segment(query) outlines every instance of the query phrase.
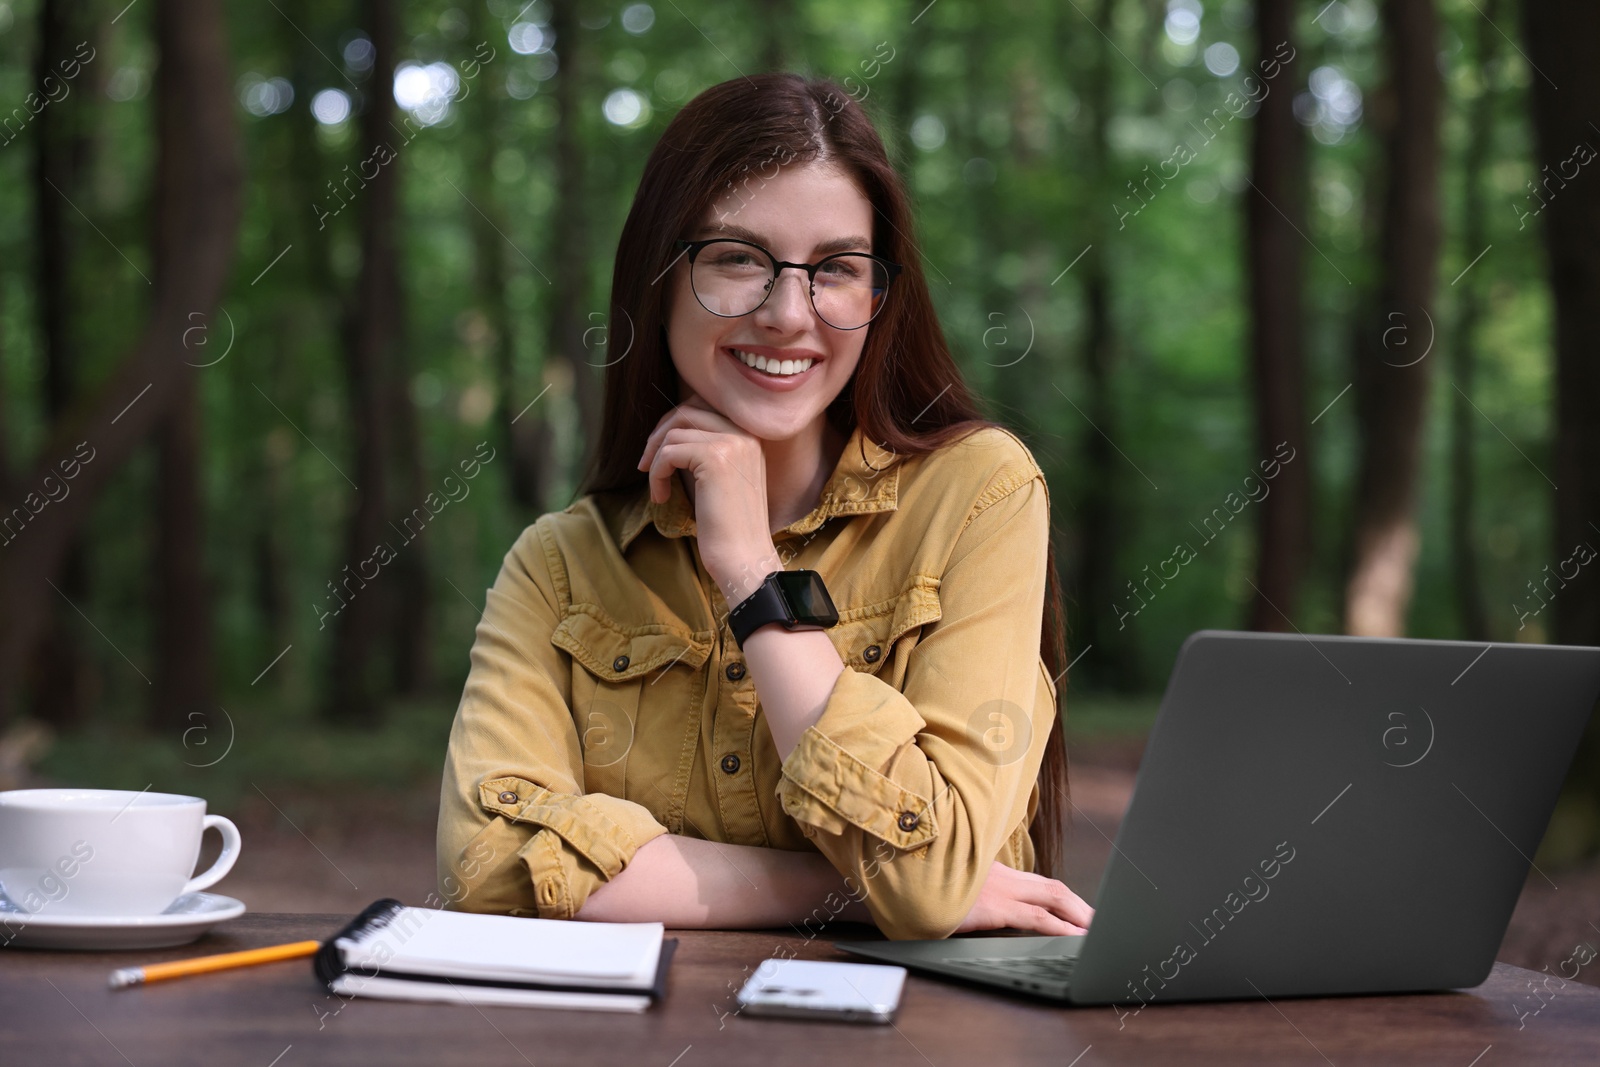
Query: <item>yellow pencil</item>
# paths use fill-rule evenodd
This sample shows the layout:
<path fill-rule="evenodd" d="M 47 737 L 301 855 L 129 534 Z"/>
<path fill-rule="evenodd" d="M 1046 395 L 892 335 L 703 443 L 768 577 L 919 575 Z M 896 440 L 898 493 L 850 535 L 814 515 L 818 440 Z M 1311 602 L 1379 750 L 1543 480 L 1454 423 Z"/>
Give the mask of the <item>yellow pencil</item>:
<path fill-rule="evenodd" d="M 219 954 L 191 959 L 114 970 L 109 979 L 110 988 L 115 989 L 162 980 L 232 968 L 309 956 L 317 952 L 321 946 L 320 941 L 309 940 L 250 950 Z"/>

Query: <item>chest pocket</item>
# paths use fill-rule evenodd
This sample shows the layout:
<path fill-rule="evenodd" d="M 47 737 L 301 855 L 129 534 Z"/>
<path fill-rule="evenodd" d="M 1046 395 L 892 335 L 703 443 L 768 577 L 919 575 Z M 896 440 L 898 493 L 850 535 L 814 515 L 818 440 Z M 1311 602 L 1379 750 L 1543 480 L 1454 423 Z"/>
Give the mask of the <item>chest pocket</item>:
<path fill-rule="evenodd" d="M 897 688 L 902 686 L 910 652 L 920 640 L 924 628 L 942 617 L 937 578 L 917 574 L 900 594 L 878 602 L 849 607 L 837 605 L 841 621 L 826 631 L 845 665 L 857 671 L 876 675 Z"/>
<path fill-rule="evenodd" d="M 703 638 L 658 621 L 635 626 L 622 626 L 596 605 L 572 604 L 565 619 L 553 630 L 550 642 L 568 652 L 573 659 L 572 712 L 582 754 L 585 791 L 627 797 L 626 774 L 629 754 L 641 739 L 640 707 L 646 685 L 659 682 L 650 699 L 671 702 L 671 696 L 707 662 L 713 648 L 709 635 Z M 654 751 L 659 739 L 647 737 L 643 740 Z M 678 746 L 674 743 L 661 751 L 675 754 Z M 679 672 L 669 682 L 666 672 Z M 654 810 L 662 804 L 649 803 Z"/>

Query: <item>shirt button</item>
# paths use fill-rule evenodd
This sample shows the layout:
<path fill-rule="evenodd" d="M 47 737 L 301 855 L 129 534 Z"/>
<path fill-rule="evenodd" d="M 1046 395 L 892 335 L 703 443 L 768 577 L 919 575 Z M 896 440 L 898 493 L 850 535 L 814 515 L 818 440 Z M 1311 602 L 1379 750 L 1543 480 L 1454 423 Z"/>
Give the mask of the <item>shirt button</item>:
<path fill-rule="evenodd" d="M 720 764 L 723 771 L 730 775 L 737 773 L 741 762 L 737 754 L 732 753 L 728 753 L 721 759 Z"/>
<path fill-rule="evenodd" d="M 557 893 L 555 885 L 551 882 L 546 882 L 540 888 L 540 894 L 541 902 L 547 905 L 553 905 L 556 901 Z"/>
<path fill-rule="evenodd" d="M 626 670 L 630 662 L 629 656 L 625 655 L 620 655 L 614 659 L 612 666 L 614 670 L 619 673 Z"/>
<path fill-rule="evenodd" d="M 725 670 L 725 676 L 731 681 L 739 681 L 745 676 L 746 670 L 744 664 L 737 662 L 729 664 Z"/>
<path fill-rule="evenodd" d="M 863 657 L 866 662 L 871 663 L 877 662 L 881 655 L 881 647 L 875 644 L 869 646 L 864 650 Z"/>
<path fill-rule="evenodd" d="M 507 790 L 499 793 L 498 798 L 501 803 L 510 804 L 515 803 L 519 800 L 517 792 Z"/>
<path fill-rule="evenodd" d="M 900 829 L 905 832 L 910 832 L 916 828 L 920 820 L 918 815 L 910 811 L 903 811 L 898 815 L 897 824 Z"/>

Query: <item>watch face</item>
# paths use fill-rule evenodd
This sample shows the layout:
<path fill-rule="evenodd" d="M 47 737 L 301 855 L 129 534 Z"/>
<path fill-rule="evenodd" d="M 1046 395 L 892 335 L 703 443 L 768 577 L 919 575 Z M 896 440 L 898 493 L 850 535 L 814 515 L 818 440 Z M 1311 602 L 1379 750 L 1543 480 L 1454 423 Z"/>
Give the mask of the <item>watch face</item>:
<path fill-rule="evenodd" d="M 819 574 L 812 570 L 778 571 L 776 578 L 786 599 L 798 622 L 830 627 L 837 623 L 838 615 L 830 596 Z"/>

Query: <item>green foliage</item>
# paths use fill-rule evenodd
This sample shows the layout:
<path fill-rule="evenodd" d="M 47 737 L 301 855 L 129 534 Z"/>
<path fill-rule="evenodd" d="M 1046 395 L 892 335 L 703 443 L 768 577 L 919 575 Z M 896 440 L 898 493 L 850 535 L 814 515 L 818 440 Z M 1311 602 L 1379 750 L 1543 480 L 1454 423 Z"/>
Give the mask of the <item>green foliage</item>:
<path fill-rule="evenodd" d="M 674 111 L 706 86 L 756 70 L 770 48 L 791 68 L 834 77 L 864 99 L 909 178 L 935 300 L 961 364 L 1001 417 L 1028 435 L 1053 487 L 1064 568 L 1083 517 L 1085 417 L 1062 399 L 1084 397 L 1082 268 L 1067 269 L 1099 233 L 1109 269 L 1116 347 L 1112 376 L 1115 500 L 1126 521 L 1116 563 L 1119 583 L 1161 560 L 1254 468 L 1241 194 L 1246 189 L 1250 116 L 1235 117 L 1120 227 L 1130 189 L 1202 124 L 1255 61 L 1249 3 L 1206 3 L 1197 42 L 1181 45 L 1163 31 L 1164 4 L 1116 3 L 1111 25 L 1092 26 L 1099 4 L 803 0 L 787 7 L 781 31 L 730 1 L 656 5 L 642 33 L 624 26 L 624 3 L 585 3 L 579 36 L 577 124 L 591 255 L 580 269 L 587 312 L 607 309 L 612 251 L 645 158 Z M 432 567 L 433 640 L 441 677 L 428 711 L 399 705 L 377 736 L 316 731 L 303 716 L 325 683 L 332 646 L 317 611 L 340 567 L 356 445 L 338 330 L 359 258 L 360 195 L 319 227 L 331 187 L 362 161 L 353 121 L 319 127 L 308 106 L 318 91 L 384 92 L 344 57 L 358 34 L 358 4 L 230 5 L 227 13 L 247 181 L 238 257 L 224 302 L 234 347 L 202 376 L 208 566 L 217 596 L 218 672 L 225 706 L 247 708 L 229 774 L 321 773 L 347 759 L 400 778 L 437 763 L 484 591 L 517 533 L 536 516 L 510 503 L 508 461 L 499 458 L 415 545 Z M 515 409 L 536 400 L 557 430 L 560 473 L 546 509 L 567 505 L 581 448 L 572 383 L 547 376 L 551 220 L 559 211 L 550 56 L 511 48 L 513 26 L 547 20 L 549 4 L 493 0 L 478 14 L 447 0 L 405 0 L 402 51 L 408 62 L 444 64 L 495 105 L 490 129 L 469 96 L 399 146 L 404 335 L 429 489 L 486 439 L 505 456 L 491 416 L 506 390 Z M 1554 558 L 1548 538 L 1550 425 L 1549 305 L 1535 228 L 1518 229 L 1513 207 L 1530 175 L 1525 61 L 1507 45 L 1499 56 L 1488 253 L 1459 288 L 1449 282 L 1479 254 L 1458 238 L 1463 108 L 1482 84 L 1465 42 L 1476 37 L 1475 4 L 1448 2 L 1441 61 L 1448 93 L 1438 353 L 1447 351 L 1458 299 L 1482 299 L 1477 441 L 1483 574 L 1496 638 L 1531 638 L 1506 605 Z M 86 384 L 102 381 L 135 340 L 149 304 L 154 49 L 149 4 L 98 28 L 97 81 L 63 104 L 89 132 L 88 170 L 71 192 L 72 322 Z M 59 745 L 46 769 L 93 769 L 97 780 L 198 789 L 176 739 L 131 739 L 152 659 L 153 464 L 147 452 L 122 471 L 97 506 L 87 536 L 91 591 L 75 624 L 103 688 L 101 724 Z M 1310 142 L 1306 304 L 1307 410 L 1318 413 L 1350 382 L 1351 320 L 1376 259 L 1368 218 L 1381 156 L 1365 116 L 1341 131 L 1319 126 Z M 6 455 L 22 471 L 43 437 L 29 137 L 0 148 L 0 377 Z M 1155 691 L 1189 631 L 1241 625 L 1256 544 L 1247 512 L 1130 623 L 1142 686 Z M 1352 399 L 1346 395 L 1314 426 L 1315 560 L 1297 622 L 1306 632 L 1337 631 L 1356 447 Z M 1446 550 L 1446 409 L 1452 392 L 1441 362 L 1429 418 L 1413 633 L 1459 635 Z M 1312 69 L 1336 67 L 1371 105 L 1383 64 L 1370 0 L 1348 0 L 1324 17 L 1307 7 L 1297 26 L 1299 54 L 1273 88 L 1301 93 Z M 513 369 L 504 381 L 493 367 L 472 236 L 482 210 L 499 218 Z M 37 3 L 0 4 L 0 105 L 29 92 Z M 1086 177 L 1094 55 L 1108 32 L 1109 175 L 1100 187 Z M 266 537 L 284 562 L 285 619 L 274 624 L 259 593 L 259 548 Z M 295 96 L 280 112 L 253 115 L 242 100 L 252 80 L 285 78 Z M 626 88 L 645 106 L 635 123 L 608 119 L 605 101 Z M 1206 47 L 1235 48 L 1242 70 L 1221 77 L 1206 70 Z M 495 53 L 472 77 L 463 72 L 481 42 Z M 221 319 L 209 324 L 212 359 L 226 335 Z M 1070 603 L 1074 617 L 1109 605 Z M 420 502 L 394 499 L 396 516 Z"/>

